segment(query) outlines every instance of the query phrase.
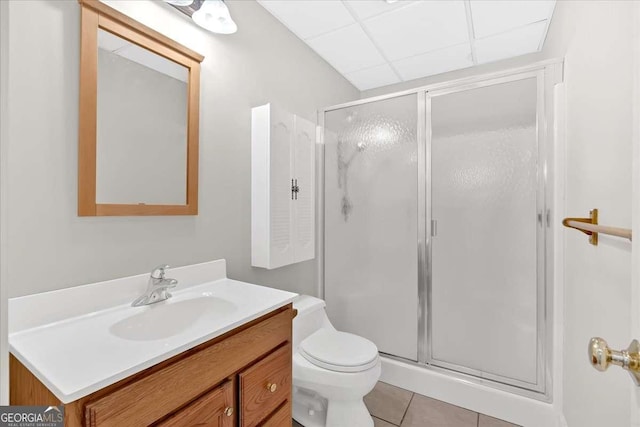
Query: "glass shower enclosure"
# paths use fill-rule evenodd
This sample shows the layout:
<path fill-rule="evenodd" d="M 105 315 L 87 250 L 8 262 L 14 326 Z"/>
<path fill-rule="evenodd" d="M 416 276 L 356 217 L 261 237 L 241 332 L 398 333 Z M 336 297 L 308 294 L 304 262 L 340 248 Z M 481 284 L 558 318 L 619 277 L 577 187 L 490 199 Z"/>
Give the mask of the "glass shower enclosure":
<path fill-rule="evenodd" d="M 550 190 L 547 186 L 550 164 L 547 153 L 549 100 L 546 67 L 448 84 L 380 97 L 326 109 L 321 115 L 323 159 L 320 170 L 321 263 L 320 272 L 328 313 L 337 328 L 371 339 L 386 356 L 467 377 L 544 395 L 548 389 L 549 320 L 545 316 L 549 305 L 550 265 L 545 249 L 550 245 Z"/>

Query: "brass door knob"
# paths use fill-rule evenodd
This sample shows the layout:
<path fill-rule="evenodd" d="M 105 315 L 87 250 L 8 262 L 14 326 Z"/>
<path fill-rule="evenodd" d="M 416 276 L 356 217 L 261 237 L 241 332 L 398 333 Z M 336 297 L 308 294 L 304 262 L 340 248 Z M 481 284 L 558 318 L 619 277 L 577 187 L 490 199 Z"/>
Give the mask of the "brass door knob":
<path fill-rule="evenodd" d="M 605 340 L 599 337 L 595 337 L 590 340 L 588 348 L 588 353 L 591 365 L 597 370 L 603 372 L 607 370 L 610 365 L 614 365 L 619 366 L 628 371 L 632 377 L 636 385 L 640 386 L 640 344 L 637 340 L 633 340 L 627 349 L 619 351 L 611 350 Z"/>
<path fill-rule="evenodd" d="M 274 393 L 277 389 L 277 384 L 275 383 L 268 383 L 267 385 L 267 389 L 272 393 Z"/>
<path fill-rule="evenodd" d="M 224 409 L 224 413 L 227 417 L 231 417 L 233 415 L 234 411 L 235 410 L 231 407 L 227 407 Z"/>

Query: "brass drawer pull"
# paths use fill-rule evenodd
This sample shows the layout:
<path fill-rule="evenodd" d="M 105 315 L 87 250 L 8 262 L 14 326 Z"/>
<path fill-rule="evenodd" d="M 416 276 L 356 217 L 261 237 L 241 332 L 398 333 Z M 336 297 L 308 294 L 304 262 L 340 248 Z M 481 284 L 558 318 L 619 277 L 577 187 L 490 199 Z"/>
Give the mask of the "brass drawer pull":
<path fill-rule="evenodd" d="M 231 417 L 233 415 L 234 411 L 235 410 L 231 407 L 227 407 L 224 409 L 224 413 L 227 417 Z"/>
<path fill-rule="evenodd" d="M 268 383 L 267 385 L 267 389 L 272 393 L 276 392 L 277 388 L 277 384 L 275 383 Z"/>

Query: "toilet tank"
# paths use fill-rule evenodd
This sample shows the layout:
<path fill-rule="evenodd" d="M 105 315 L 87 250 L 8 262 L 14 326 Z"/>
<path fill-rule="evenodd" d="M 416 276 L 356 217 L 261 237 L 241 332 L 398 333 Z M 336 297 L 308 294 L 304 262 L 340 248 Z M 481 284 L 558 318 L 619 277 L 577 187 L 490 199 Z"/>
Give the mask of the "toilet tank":
<path fill-rule="evenodd" d="M 329 320 L 326 314 L 325 307 L 326 305 L 324 301 L 318 298 L 305 295 L 299 295 L 293 302 L 294 309 L 298 310 L 297 316 L 293 319 L 293 343 L 294 349 L 307 337 L 321 328 L 329 328 L 334 329 Z"/>

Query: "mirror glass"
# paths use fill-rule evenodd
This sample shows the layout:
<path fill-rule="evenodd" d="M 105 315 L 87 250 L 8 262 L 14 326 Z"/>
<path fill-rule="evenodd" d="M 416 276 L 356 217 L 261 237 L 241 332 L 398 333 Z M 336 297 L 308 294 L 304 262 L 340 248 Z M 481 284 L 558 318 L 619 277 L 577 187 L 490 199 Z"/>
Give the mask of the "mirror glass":
<path fill-rule="evenodd" d="M 96 203 L 112 204 L 185 205 L 187 197 L 187 137 L 188 89 L 189 69 L 179 64 L 99 28 L 98 41 L 96 180 Z"/>

